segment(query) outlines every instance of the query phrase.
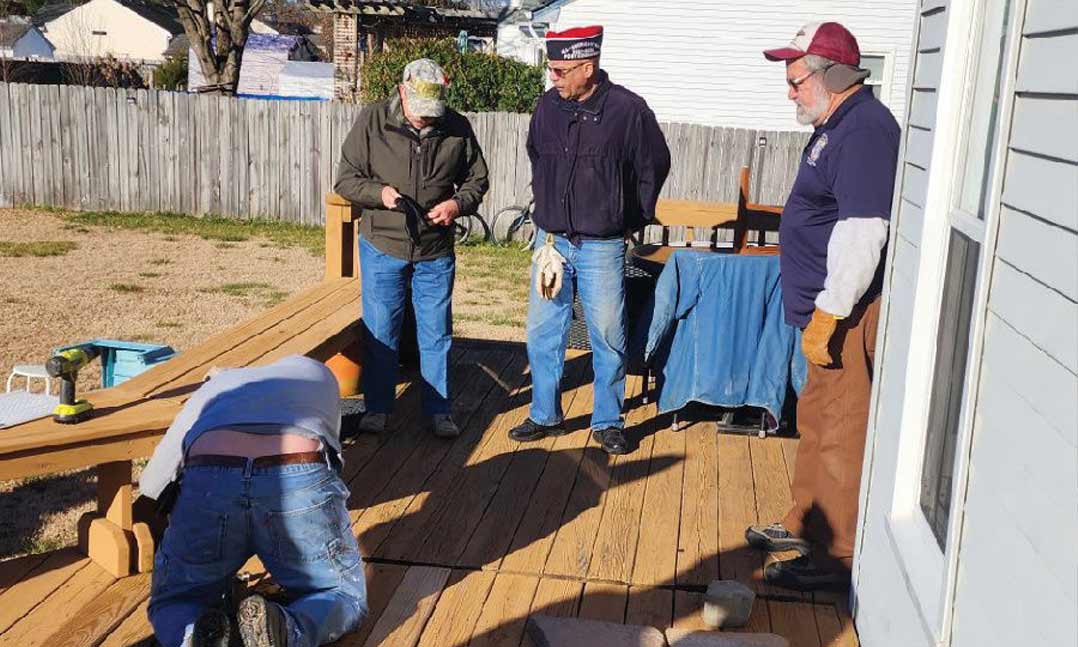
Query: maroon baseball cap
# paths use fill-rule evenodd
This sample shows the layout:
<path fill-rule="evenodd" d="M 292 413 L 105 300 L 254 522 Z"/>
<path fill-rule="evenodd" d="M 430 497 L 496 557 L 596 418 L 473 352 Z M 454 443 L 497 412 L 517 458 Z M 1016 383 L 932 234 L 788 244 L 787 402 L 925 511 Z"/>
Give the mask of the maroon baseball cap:
<path fill-rule="evenodd" d="M 800 29 L 788 46 L 764 51 L 764 56 L 770 61 L 789 61 L 811 54 L 823 57 L 840 64 L 859 67 L 860 63 L 860 52 L 858 44 L 852 33 L 839 23 L 835 22 L 809 23 Z"/>

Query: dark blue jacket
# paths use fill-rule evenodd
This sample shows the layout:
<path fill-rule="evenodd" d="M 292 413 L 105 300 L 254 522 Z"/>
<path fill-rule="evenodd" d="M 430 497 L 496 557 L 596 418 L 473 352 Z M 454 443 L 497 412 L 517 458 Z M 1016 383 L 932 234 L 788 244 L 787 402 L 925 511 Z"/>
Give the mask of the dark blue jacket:
<path fill-rule="evenodd" d="M 654 115 L 643 99 L 624 88 L 610 82 L 606 73 L 600 70 L 600 83 L 593 95 L 584 102 L 562 100 L 553 88 L 540 98 L 530 124 L 527 147 L 532 167 L 532 187 L 535 200 L 533 221 L 544 230 L 574 238 L 615 238 L 638 230 L 654 218 L 656 202 L 670 168 L 670 152 Z"/>

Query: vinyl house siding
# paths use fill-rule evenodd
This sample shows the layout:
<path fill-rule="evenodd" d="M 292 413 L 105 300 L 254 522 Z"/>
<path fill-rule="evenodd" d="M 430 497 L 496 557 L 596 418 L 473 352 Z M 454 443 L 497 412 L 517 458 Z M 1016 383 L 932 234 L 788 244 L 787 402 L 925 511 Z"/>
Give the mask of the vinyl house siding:
<path fill-rule="evenodd" d="M 56 46 L 56 58 L 75 57 L 96 57 L 111 54 L 116 57 L 152 61 L 160 61 L 172 35 L 168 31 L 131 10 L 111 0 L 92 0 L 46 24 L 48 38 Z M 94 31 L 105 32 L 104 35 L 93 35 Z"/>
<path fill-rule="evenodd" d="M 1078 4 L 1072 0 L 1030 0 L 1010 5 L 1026 9 L 1016 24 L 1019 31 L 1017 83 L 999 103 L 1013 101 L 1012 119 L 1000 132 L 1007 133 L 997 235 L 983 279 L 990 282 L 986 310 L 975 314 L 985 320 L 979 380 L 969 396 L 974 404 L 968 482 L 953 504 L 962 514 L 949 641 L 951 647 L 1078 644 L 1078 455 L 1078 78 L 1072 66 L 1078 58 Z M 862 498 L 862 525 L 855 573 L 856 623 L 865 647 L 922 647 L 936 644 L 924 628 L 907 571 L 895 557 L 897 545 L 886 520 L 894 494 L 913 304 L 925 218 L 940 219 L 945 215 L 924 210 L 936 124 L 936 98 L 939 91 L 949 8 L 947 1 L 923 2 L 891 251 L 874 417 L 870 426 Z"/>
<path fill-rule="evenodd" d="M 989 645 L 1073 645 L 1078 643 L 1078 390 L 1078 76 L 1073 69 L 1078 57 L 1078 4 L 1072 0 L 1029 0 L 1020 44 L 1014 114 L 1007 155 L 998 240 L 988 307 L 988 318 L 956 592 L 953 647 L 981 647 Z"/>
<path fill-rule="evenodd" d="M 775 130 L 798 130 L 791 102 L 786 97 L 783 65 L 764 60 L 761 49 L 787 44 L 800 26 L 811 21 L 832 20 L 842 22 L 855 34 L 864 53 L 886 54 L 889 72 L 885 101 L 901 124 L 904 117 L 912 31 L 916 13 L 916 0 L 885 1 L 877 0 L 773 0 L 758 3 L 730 0 L 705 0 L 698 2 L 676 2 L 653 0 L 574 0 L 538 13 L 554 30 L 599 23 L 605 28 L 602 64 L 614 81 L 645 97 L 660 121 Z"/>

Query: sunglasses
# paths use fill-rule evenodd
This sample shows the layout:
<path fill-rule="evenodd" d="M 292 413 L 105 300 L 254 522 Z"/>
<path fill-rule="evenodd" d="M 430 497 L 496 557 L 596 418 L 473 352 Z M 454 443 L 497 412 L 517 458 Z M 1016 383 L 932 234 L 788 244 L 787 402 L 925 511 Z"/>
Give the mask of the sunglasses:
<path fill-rule="evenodd" d="M 587 61 L 571 66 L 562 68 L 553 67 L 548 64 L 547 67 L 548 72 L 555 78 L 561 78 L 573 71 L 581 67 L 587 63 Z"/>
<path fill-rule="evenodd" d="M 798 91 L 801 85 L 810 78 L 817 73 L 824 72 L 833 66 L 829 65 L 819 70 L 814 70 L 794 79 L 787 78 L 786 81 L 791 90 Z"/>

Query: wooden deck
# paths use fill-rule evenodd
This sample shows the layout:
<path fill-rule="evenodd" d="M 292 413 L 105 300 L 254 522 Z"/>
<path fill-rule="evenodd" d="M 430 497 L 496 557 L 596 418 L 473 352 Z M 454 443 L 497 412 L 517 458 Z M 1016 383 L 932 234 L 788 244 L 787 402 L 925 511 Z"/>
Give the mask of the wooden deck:
<path fill-rule="evenodd" d="M 641 378 L 629 377 L 631 437 L 640 445 L 626 457 L 607 457 L 585 431 L 592 400 L 586 354 L 568 359 L 564 406 L 573 434 L 532 444 L 511 443 L 505 432 L 525 417 L 530 396 L 522 345 L 459 341 L 454 350 L 455 417 L 465 432 L 453 443 L 435 438 L 420 425 L 418 387 L 403 381 L 390 431 L 380 436 L 363 435 L 346 445 L 344 476 L 353 492 L 348 506 L 367 566 L 371 615 L 361 629 L 336 644 L 449 647 L 522 645 L 525 619 L 531 614 L 574 616 L 653 626 L 701 628 L 701 591 L 712 578 L 735 578 L 753 585 L 759 596 L 749 630 L 781 634 L 796 647 L 857 646 L 857 639 L 842 597 L 801 595 L 759 584 L 762 557 L 744 546 L 743 529 L 752 522 L 779 519 L 788 504 L 796 440 L 717 435 L 712 423 L 698 423 L 677 434 L 640 399 Z M 0 645 L 124 646 L 153 644 L 146 614 L 149 573 L 116 579 L 77 552 L 66 550 L 0 563 Z M 265 585 L 258 563 L 251 564 L 252 586 Z"/>

